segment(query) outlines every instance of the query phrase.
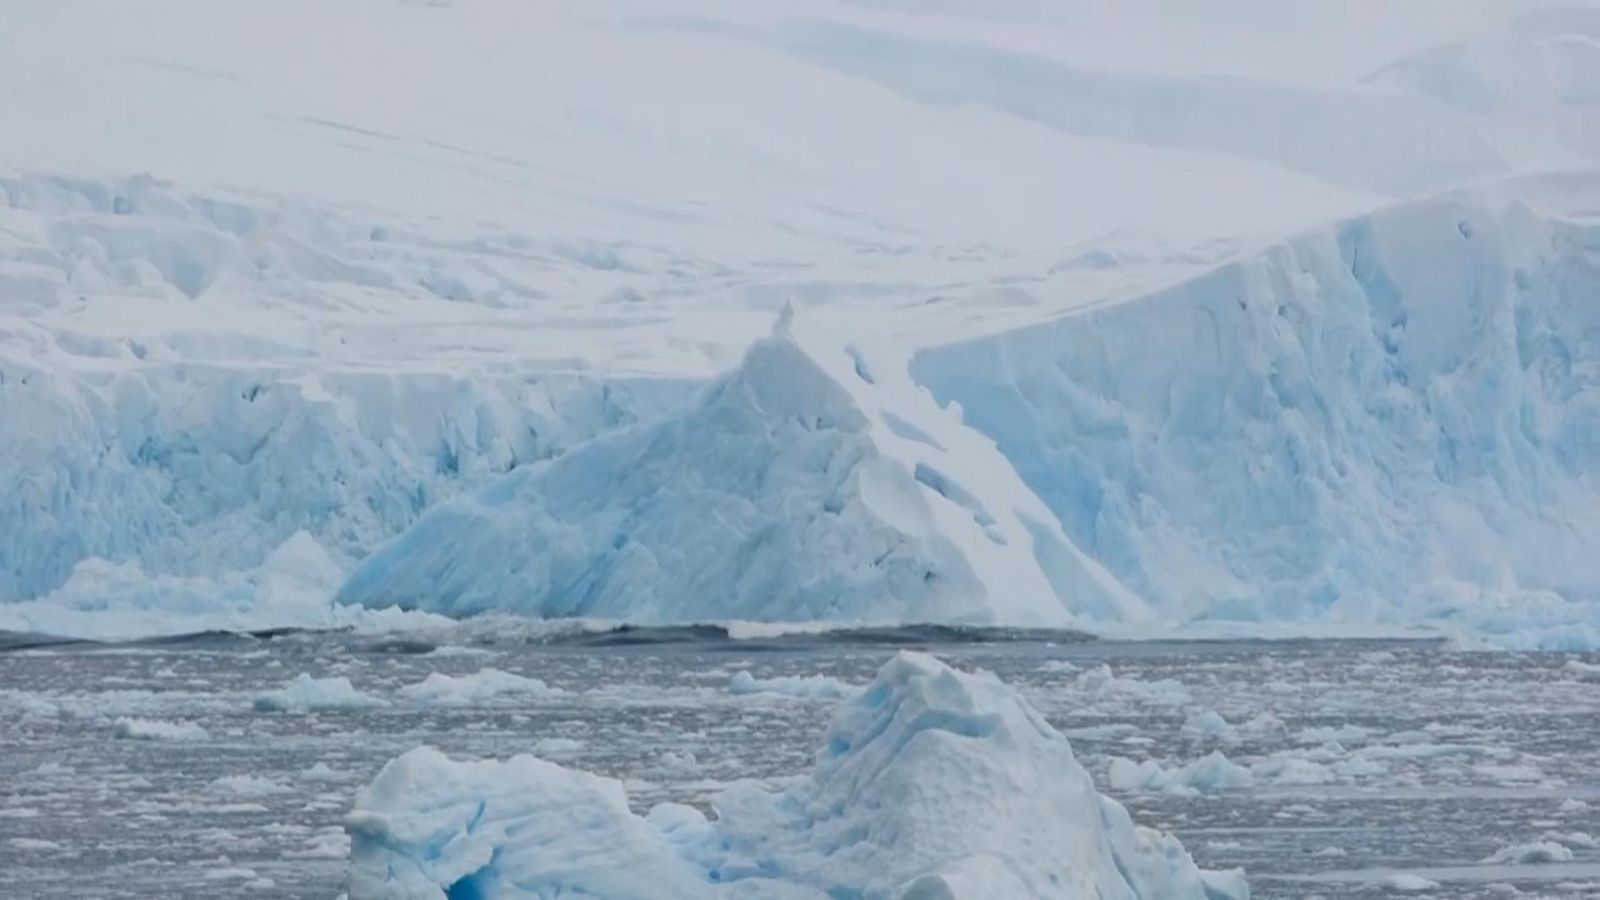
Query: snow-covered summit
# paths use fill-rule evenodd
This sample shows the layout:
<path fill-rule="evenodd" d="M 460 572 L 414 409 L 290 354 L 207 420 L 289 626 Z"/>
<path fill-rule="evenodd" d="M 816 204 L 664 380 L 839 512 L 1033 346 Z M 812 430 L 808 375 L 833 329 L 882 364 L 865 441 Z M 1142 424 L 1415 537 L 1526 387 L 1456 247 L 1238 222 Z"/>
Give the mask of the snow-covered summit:
<path fill-rule="evenodd" d="M 359 797 L 351 818 L 351 900 L 402 896 L 422 899 L 465 896 L 506 899 L 568 893 L 612 900 L 721 897 L 776 898 L 864 897 L 903 900 L 1207 900 L 1248 897 L 1241 873 L 1202 873 L 1174 838 L 1134 825 L 1124 807 L 1099 795 L 1065 739 L 1012 690 L 988 674 L 962 674 L 927 656 L 904 653 L 886 663 L 873 683 L 843 706 L 826 734 L 813 771 L 779 790 L 742 782 L 713 798 L 714 820 L 684 806 L 663 803 L 643 818 L 631 813 L 621 783 L 523 755 L 503 761 L 457 762 L 424 747 L 392 760 Z"/>

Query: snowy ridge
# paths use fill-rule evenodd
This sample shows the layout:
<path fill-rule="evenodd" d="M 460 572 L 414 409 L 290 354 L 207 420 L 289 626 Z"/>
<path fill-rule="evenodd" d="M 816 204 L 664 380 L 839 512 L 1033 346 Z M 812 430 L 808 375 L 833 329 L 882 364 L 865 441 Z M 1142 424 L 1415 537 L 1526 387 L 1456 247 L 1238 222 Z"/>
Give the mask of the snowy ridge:
<path fill-rule="evenodd" d="M 941 400 L 960 402 L 971 424 L 991 437 L 1081 547 L 1171 619 L 1454 623 L 1538 645 L 1593 644 L 1600 501 L 1600 307 L 1592 302 L 1600 274 L 1600 180 L 1589 174 L 1520 180 L 1389 208 L 1307 235 L 1154 294 L 1037 327 L 918 352 L 912 370 Z"/>
<path fill-rule="evenodd" d="M 1010 900 L 1014 898 L 1196 900 L 1249 897 L 1241 873 L 1202 873 L 1173 837 L 1135 826 L 1121 805 L 1099 795 L 1065 739 L 1013 691 L 988 674 L 961 674 L 930 657 L 905 652 L 887 663 L 872 684 L 844 705 L 829 729 L 813 770 L 779 791 L 741 782 L 714 799 L 715 820 L 683 805 L 661 804 L 643 818 L 631 813 L 621 783 L 527 756 L 496 761 L 456 762 L 429 748 L 418 748 L 392 761 L 359 796 L 351 817 L 351 900 L 398 896 L 511 898 L 573 894 L 614 900 L 723 897 L 777 898 L 880 897 L 902 900 Z"/>
<path fill-rule="evenodd" d="M 1064 624 L 1081 615 L 1108 621 L 1138 620 L 1148 614 L 1139 600 L 1075 548 L 988 440 L 961 425 L 958 411 L 941 409 L 895 365 L 877 365 L 859 345 L 840 346 L 784 315 L 772 337 L 756 342 L 736 371 L 712 384 L 695 403 L 665 419 L 593 441 L 543 467 L 514 471 L 472 495 L 435 507 L 405 534 L 363 561 L 340 591 L 338 601 L 380 607 L 392 605 L 457 615 L 509 608 L 535 615 L 607 617 L 647 622 L 699 621 L 739 617 L 757 619 Z"/>

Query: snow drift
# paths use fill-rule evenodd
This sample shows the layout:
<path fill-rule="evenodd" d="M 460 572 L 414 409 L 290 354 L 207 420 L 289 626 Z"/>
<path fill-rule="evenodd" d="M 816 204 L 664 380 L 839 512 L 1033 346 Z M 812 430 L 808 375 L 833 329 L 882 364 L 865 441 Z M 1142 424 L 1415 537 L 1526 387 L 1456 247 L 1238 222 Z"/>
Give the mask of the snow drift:
<path fill-rule="evenodd" d="M 1141 603 L 1072 546 L 990 443 L 964 427 L 892 367 L 874 368 L 861 348 L 806 350 L 785 319 L 772 337 L 756 342 L 736 371 L 712 384 L 695 404 L 660 421 L 597 439 L 546 465 L 512 471 L 474 494 L 436 507 L 408 531 L 361 563 L 338 594 L 339 601 L 376 607 L 393 605 L 455 615 L 507 608 L 542 616 L 585 616 L 647 621 L 759 619 L 1063 624 L 1076 612 L 1119 621 L 1144 614 Z M 815 335 L 804 340 L 815 348 L 831 346 Z"/>
<path fill-rule="evenodd" d="M 1038 898 L 1182 900 L 1249 896 L 1241 873 L 1202 873 L 1174 838 L 1134 825 L 1123 806 L 1099 795 L 1065 739 L 1015 693 L 989 674 L 960 674 L 928 656 L 903 653 L 886 664 L 874 682 L 843 707 L 828 730 L 813 770 L 780 790 L 739 782 L 713 799 L 714 820 L 686 806 L 662 803 L 643 817 L 631 813 L 622 783 L 523 755 L 505 761 L 455 762 L 426 747 L 395 758 L 360 795 L 346 825 L 352 837 L 350 897 L 373 898 L 513 898 L 572 894 L 609 900 L 722 897 L 799 898 L 852 897 L 909 900 Z"/>

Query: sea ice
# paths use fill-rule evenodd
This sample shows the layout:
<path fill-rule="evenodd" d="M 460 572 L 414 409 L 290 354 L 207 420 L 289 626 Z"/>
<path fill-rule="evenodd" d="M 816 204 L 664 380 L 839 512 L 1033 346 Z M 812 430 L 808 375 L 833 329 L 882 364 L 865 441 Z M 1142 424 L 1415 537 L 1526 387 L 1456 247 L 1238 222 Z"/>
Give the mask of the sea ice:
<path fill-rule="evenodd" d="M 347 710 L 364 709 L 386 705 L 384 700 L 357 690 L 347 677 L 335 676 L 318 679 L 306 673 L 302 673 L 283 688 L 258 694 L 253 701 L 254 710 L 261 712 L 277 711 L 299 713 L 329 710 Z"/>
<path fill-rule="evenodd" d="M 1209 793 L 1221 790 L 1248 788 L 1254 785 L 1255 777 L 1250 769 L 1233 762 L 1219 751 L 1214 751 L 1206 756 L 1179 767 L 1167 769 L 1152 759 L 1136 763 L 1122 757 L 1113 757 L 1110 762 L 1109 781 L 1112 788 L 1121 791 L 1163 791 L 1171 793 Z"/>
<path fill-rule="evenodd" d="M 837 700 L 848 696 L 859 689 L 837 678 L 824 675 L 798 676 L 777 676 L 769 678 L 758 678 L 743 670 L 733 674 L 729 682 L 729 691 L 734 694 L 744 695 L 757 694 L 774 694 L 806 699 Z"/>
<path fill-rule="evenodd" d="M 1430 891 L 1440 887 L 1439 883 L 1430 879 L 1410 873 L 1397 873 L 1385 877 L 1380 883 L 1384 887 L 1392 891 L 1405 892 L 1415 892 Z"/>
<path fill-rule="evenodd" d="M 521 676 L 496 669 L 486 668 L 474 673 L 458 676 L 437 672 L 429 673 L 421 682 L 401 687 L 396 693 L 397 699 L 404 703 L 426 706 L 467 706 L 507 696 L 531 696 L 548 695 L 556 691 L 540 679 Z"/>
<path fill-rule="evenodd" d="M 1556 863 L 1570 861 L 1573 857 L 1573 851 L 1563 844 L 1555 841 L 1542 840 L 1523 844 L 1509 845 L 1501 848 L 1481 861 L 1488 864 L 1509 863 L 1525 864 Z"/>
<path fill-rule="evenodd" d="M 160 741 L 202 741 L 209 738 L 207 731 L 197 723 L 180 721 L 176 722 L 126 717 L 115 719 L 112 732 L 119 738 Z"/>

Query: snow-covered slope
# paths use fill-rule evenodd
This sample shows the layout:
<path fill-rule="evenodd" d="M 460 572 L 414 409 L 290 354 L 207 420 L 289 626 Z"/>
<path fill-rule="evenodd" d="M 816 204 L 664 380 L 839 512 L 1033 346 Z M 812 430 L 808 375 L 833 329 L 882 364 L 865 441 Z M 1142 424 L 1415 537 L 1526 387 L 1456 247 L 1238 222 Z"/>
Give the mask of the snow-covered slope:
<path fill-rule="evenodd" d="M 520 468 L 467 497 L 437 506 L 404 534 L 364 560 L 338 594 L 340 601 L 382 608 L 392 605 L 460 615 L 505 608 L 543 616 L 581 616 L 646 621 L 749 619 L 1065 624 L 1074 613 L 1117 622 L 1148 615 L 1142 604 L 1067 540 L 1049 513 L 990 444 L 909 381 L 904 364 L 878 367 L 858 345 L 839 346 L 821 335 L 798 336 L 786 316 L 772 337 L 756 342 L 735 372 L 714 382 L 694 403 L 662 420 L 595 440 L 544 466 Z"/>
<path fill-rule="evenodd" d="M 1241 872 L 1202 873 L 1174 838 L 1134 825 L 1124 807 L 1099 795 L 1065 739 L 1014 692 L 990 675 L 957 673 L 931 657 L 904 653 L 887 663 L 872 684 L 843 707 L 826 734 L 813 771 L 779 791 L 741 782 L 716 797 L 714 820 L 685 805 L 661 804 L 642 817 L 631 813 L 622 783 L 523 755 L 503 761 L 455 762 L 425 747 L 392 760 L 361 794 L 347 823 L 352 840 L 351 898 L 403 897 L 425 900 L 467 896 L 488 900 L 572 894 L 609 900 L 728 897 L 769 898 L 882 897 L 904 900 L 1009 900 L 1013 898 L 1196 900 L 1249 897 Z"/>
<path fill-rule="evenodd" d="M 1594 642 L 1600 587 L 1600 305 L 1600 177 L 1549 176 L 1400 205 L 1298 238 L 1148 296 L 1042 326 L 920 352 L 913 371 L 940 399 L 960 402 L 971 424 L 991 436 L 1081 547 L 1175 622 L 1197 618 L 1458 623 L 1470 628 L 1517 632 L 1535 643 Z"/>

